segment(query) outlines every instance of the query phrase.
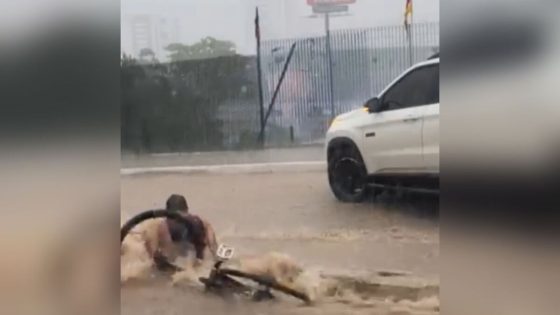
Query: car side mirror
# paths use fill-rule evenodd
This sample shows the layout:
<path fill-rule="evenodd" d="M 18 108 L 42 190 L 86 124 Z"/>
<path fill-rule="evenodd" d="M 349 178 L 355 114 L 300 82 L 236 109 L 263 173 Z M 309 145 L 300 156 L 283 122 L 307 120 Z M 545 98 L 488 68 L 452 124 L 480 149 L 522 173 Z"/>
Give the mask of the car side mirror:
<path fill-rule="evenodd" d="M 365 106 L 368 110 L 369 113 L 375 113 L 383 111 L 385 106 L 384 105 L 379 98 L 376 97 L 371 99 L 366 102 Z"/>

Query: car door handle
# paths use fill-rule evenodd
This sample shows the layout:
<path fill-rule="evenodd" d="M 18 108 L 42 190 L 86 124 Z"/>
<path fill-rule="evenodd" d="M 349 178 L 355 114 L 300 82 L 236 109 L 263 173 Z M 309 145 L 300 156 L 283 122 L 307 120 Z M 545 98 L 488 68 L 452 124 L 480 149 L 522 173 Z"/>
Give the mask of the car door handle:
<path fill-rule="evenodd" d="M 419 120 L 421 118 L 417 117 L 408 117 L 404 119 L 403 118 L 403 122 L 414 122 Z"/>

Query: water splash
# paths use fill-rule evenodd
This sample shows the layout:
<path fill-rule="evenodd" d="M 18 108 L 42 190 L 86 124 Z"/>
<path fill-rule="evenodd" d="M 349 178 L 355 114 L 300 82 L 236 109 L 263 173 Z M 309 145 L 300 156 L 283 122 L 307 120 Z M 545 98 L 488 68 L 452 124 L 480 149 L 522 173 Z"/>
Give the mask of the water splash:
<path fill-rule="evenodd" d="M 124 283 L 130 280 L 147 279 L 151 273 L 153 262 L 146 249 L 144 239 L 142 235 L 134 234 L 129 234 L 122 243 L 121 248 L 121 283 Z"/>
<path fill-rule="evenodd" d="M 249 273 L 273 278 L 278 282 L 295 290 L 305 293 L 315 305 L 320 304 L 343 304 L 353 308 L 362 308 L 381 307 L 396 311 L 405 311 L 409 313 L 419 312 L 439 312 L 439 297 L 435 296 L 424 298 L 416 301 L 408 300 L 384 299 L 359 292 L 341 284 L 332 278 L 324 277 L 321 268 L 315 267 L 303 266 L 287 254 L 276 252 L 270 252 L 265 254 L 240 257 L 235 258 L 225 263 L 224 267 L 240 270 Z M 147 279 L 153 275 L 153 263 L 146 250 L 145 243 L 154 242 L 157 235 L 153 233 L 155 225 L 151 223 L 140 227 L 127 236 L 122 245 L 121 254 L 121 284 L 136 279 Z M 197 264 L 192 257 L 182 257 L 173 262 L 185 270 L 173 274 L 170 281 L 173 286 L 180 286 L 195 287 L 202 291 L 203 287 L 198 278 L 208 276 L 212 267 L 212 261 L 206 261 Z M 346 239 L 349 235 L 336 233 L 332 235 L 326 235 L 327 239 L 333 237 Z M 356 235 L 350 235 L 351 239 Z"/>
<path fill-rule="evenodd" d="M 157 231 L 162 219 L 155 219 L 143 222 L 135 227 L 127 236 L 123 241 L 121 245 L 121 284 L 131 280 L 140 280 L 149 278 L 153 266 L 153 262 L 145 246 L 155 246 L 158 242 L 158 235 Z"/>

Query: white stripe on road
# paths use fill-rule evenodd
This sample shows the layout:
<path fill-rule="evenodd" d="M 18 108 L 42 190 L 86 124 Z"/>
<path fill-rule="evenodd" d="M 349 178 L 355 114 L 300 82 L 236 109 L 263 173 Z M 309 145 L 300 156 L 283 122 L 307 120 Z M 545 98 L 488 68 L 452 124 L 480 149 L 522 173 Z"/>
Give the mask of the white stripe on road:
<path fill-rule="evenodd" d="M 135 175 L 161 173 L 181 173 L 185 174 L 202 173 L 230 174 L 241 173 L 294 172 L 326 171 L 326 162 L 322 161 L 302 161 L 298 162 L 287 162 L 265 163 L 239 164 L 210 165 L 196 166 L 181 166 L 159 167 L 125 168 L 120 171 L 120 175 Z"/>

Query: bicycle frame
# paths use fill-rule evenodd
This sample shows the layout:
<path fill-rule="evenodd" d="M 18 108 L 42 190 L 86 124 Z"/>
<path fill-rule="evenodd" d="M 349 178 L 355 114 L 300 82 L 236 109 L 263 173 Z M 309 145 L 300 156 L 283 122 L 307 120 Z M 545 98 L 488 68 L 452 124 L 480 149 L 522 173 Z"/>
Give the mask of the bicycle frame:
<path fill-rule="evenodd" d="M 207 291 L 210 292 L 216 293 L 222 296 L 241 295 L 249 297 L 256 301 L 267 300 L 275 298 L 274 297 L 267 286 L 260 289 L 256 289 L 237 280 L 232 277 L 232 273 L 242 277 L 244 276 L 233 270 L 220 268 L 224 261 L 217 261 L 208 278 L 202 277 L 198 279 L 204 284 Z"/>

